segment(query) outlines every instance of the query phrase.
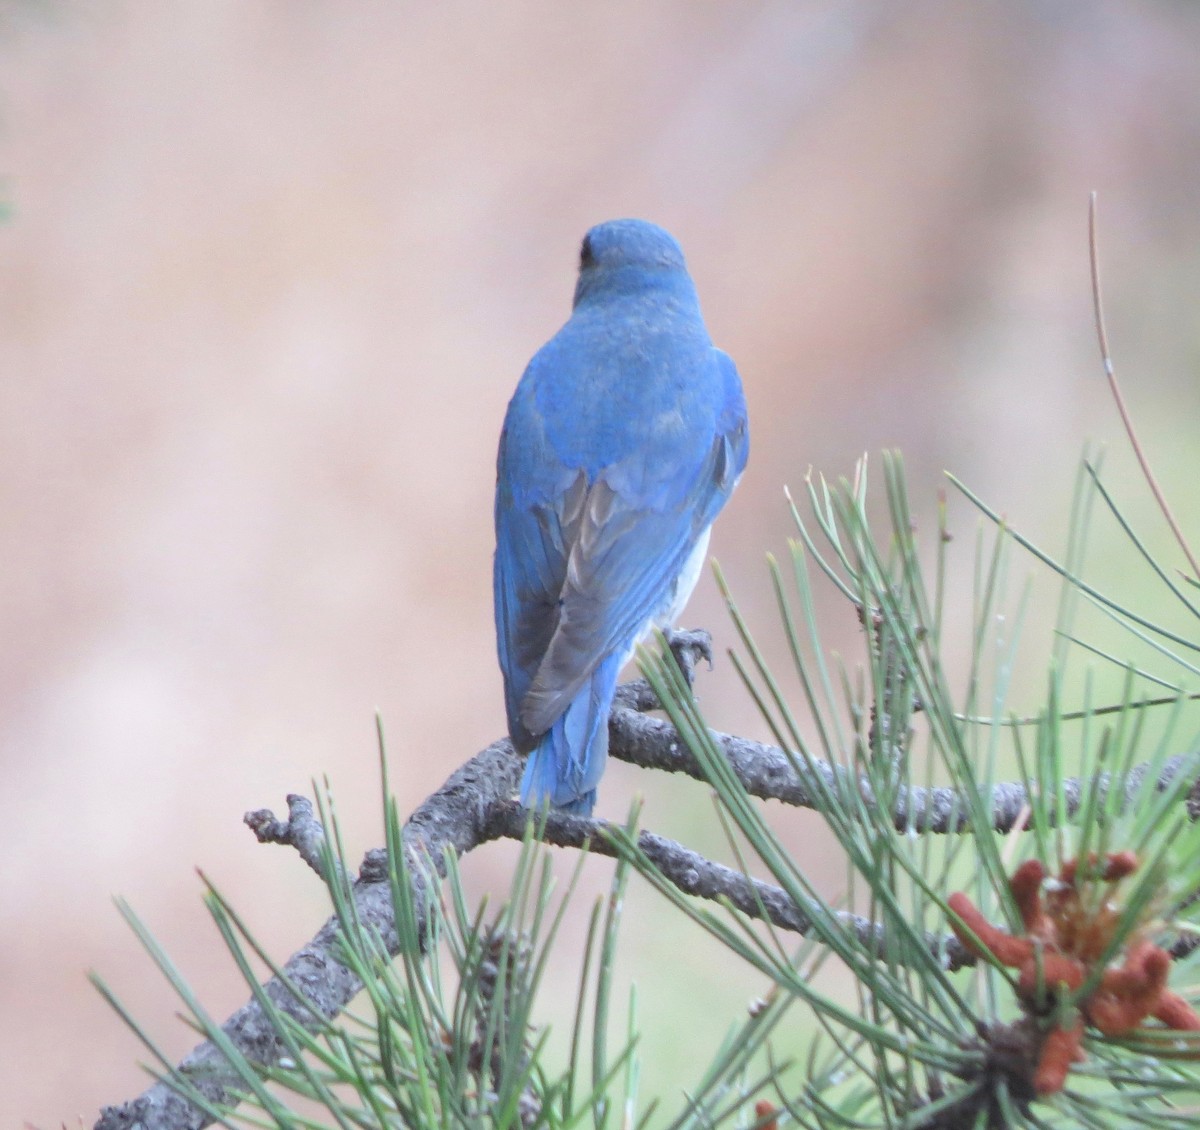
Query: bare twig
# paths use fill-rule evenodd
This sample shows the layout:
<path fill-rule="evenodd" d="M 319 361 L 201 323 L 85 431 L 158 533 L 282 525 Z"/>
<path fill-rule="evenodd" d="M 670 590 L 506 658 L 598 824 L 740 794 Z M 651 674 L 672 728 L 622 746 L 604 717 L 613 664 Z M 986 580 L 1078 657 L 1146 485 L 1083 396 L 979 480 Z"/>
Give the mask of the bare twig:
<path fill-rule="evenodd" d="M 325 878 L 322 854 L 325 838 L 324 828 L 315 813 L 313 804 L 307 797 L 297 794 L 289 794 L 286 799 L 289 807 L 289 817 L 287 821 L 278 820 L 271 811 L 266 809 L 247 812 L 242 820 L 254 833 L 260 843 L 276 843 L 294 847 L 307 865 L 321 878 Z"/>
<path fill-rule="evenodd" d="M 1200 566 L 1181 529 L 1150 466 L 1143 448 L 1137 436 L 1117 379 L 1109 348 L 1104 319 L 1098 250 L 1097 219 L 1097 192 L 1090 193 L 1089 210 L 1089 249 L 1092 293 L 1097 334 L 1106 376 L 1116 406 L 1141 469 L 1157 503 L 1191 568 L 1193 577 L 1200 581 Z"/>
<path fill-rule="evenodd" d="M 685 894 L 713 901 L 724 901 L 749 917 L 768 920 L 777 927 L 803 935 L 810 933 L 815 915 L 825 913 L 818 905 L 799 906 L 783 889 L 716 862 L 672 840 L 644 830 L 635 837 L 637 849 L 669 883 Z M 623 854 L 613 837 L 614 827 L 606 821 L 552 813 L 546 819 L 541 840 L 558 847 L 586 848 L 593 854 L 617 858 Z M 926 934 L 926 945 L 942 958 L 950 971 L 976 964 L 976 958 L 952 935 Z M 865 917 L 839 911 L 838 921 L 853 932 L 860 943 L 882 957 L 887 941 L 882 927 Z M 499 806 L 494 816 L 497 836 L 517 839 L 522 838 L 530 815 L 516 802 L 511 800 Z"/>

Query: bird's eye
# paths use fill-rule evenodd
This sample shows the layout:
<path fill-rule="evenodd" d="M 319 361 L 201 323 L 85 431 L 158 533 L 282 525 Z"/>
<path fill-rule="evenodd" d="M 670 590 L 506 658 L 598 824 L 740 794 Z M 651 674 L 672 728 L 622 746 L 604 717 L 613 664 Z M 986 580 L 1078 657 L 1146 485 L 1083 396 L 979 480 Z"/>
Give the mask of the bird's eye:
<path fill-rule="evenodd" d="M 582 270 L 591 266 L 594 261 L 594 257 L 590 239 L 585 238 L 582 243 L 580 253 L 580 269 Z"/>

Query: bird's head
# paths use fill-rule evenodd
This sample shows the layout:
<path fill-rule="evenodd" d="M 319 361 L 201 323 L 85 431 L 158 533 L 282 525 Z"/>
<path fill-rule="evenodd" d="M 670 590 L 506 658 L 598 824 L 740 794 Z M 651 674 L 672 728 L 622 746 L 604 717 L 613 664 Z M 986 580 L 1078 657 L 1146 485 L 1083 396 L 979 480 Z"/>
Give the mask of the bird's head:
<path fill-rule="evenodd" d="M 627 294 L 649 287 L 683 283 L 690 289 L 691 285 L 682 251 L 675 239 L 658 225 L 639 219 L 618 219 L 597 225 L 588 231 L 581 244 L 579 274 L 575 295 L 575 306 L 585 298 L 611 294 Z"/>

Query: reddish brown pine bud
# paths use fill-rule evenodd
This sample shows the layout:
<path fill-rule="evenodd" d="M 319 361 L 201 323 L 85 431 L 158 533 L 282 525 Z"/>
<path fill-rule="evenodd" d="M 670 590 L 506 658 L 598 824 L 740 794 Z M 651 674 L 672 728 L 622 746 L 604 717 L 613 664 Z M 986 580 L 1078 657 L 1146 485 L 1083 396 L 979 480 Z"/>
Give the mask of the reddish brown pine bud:
<path fill-rule="evenodd" d="M 1084 1031 L 1084 1024 L 1081 1018 L 1072 1028 L 1052 1028 L 1046 1035 L 1037 1069 L 1034 1078 L 1034 1088 L 1039 1095 L 1051 1095 L 1061 1090 L 1072 1065 L 1083 1060 L 1084 1056 L 1080 1048 Z"/>
<path fill-rule="evenodd" d="M 1033 942 L 1026 938 L 1018 938 L 1003 932 L 988 922 L 965 893 L 957 892 L 949 896 L 947 902 L 949 907 L 968 929 L 964 929 L 956 920 L 951 920 L 951 926 L 958 938 L 969 951 L 980 957 L 990 953 L 1003 965 L 1016 968 L 1033 955 Z"/>
<path fill-rule="evenodd" d="M 1045 869 L 1038 859 L 1030 859 L 1021 864 L 1013 874 L 1009 882 L 1011 892 L 1019 910 L 1026 933 L 1042 933 L 1044 918 L 1042 911 L 1041 886 L 1045 877 Z"/>
<path fill-rule="evenodd" d="M 758 1100 L 755 1105 L 755 1114 L 757 1120 L 767 1119 L 767 1121 L 759 1121 L 759 1130 L 777 1130 L 776 1116 L 778 1112 L 768 1100 Z"/>

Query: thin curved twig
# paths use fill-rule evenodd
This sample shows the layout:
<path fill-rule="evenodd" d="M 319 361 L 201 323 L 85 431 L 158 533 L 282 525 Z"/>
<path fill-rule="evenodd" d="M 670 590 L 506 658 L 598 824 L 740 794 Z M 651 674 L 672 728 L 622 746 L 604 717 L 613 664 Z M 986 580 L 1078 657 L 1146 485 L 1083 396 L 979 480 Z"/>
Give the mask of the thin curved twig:
<path fill-rule="evenodd" d="M 1091 281 L 1096 331 L 1106 377 L 1117 409 L 1144 477 L 1161 511 L 1192 570 L 1193 579 L 1200 580 L 1200 566 L 1151 468 L 1144 450 L 1138 438 L 1118 381 L 1108 342 L 1103 309 L 1099 260 L 1097 224 L 1097 193 L 1093 191 L 1089 199 L 1089 250 Z"/>

